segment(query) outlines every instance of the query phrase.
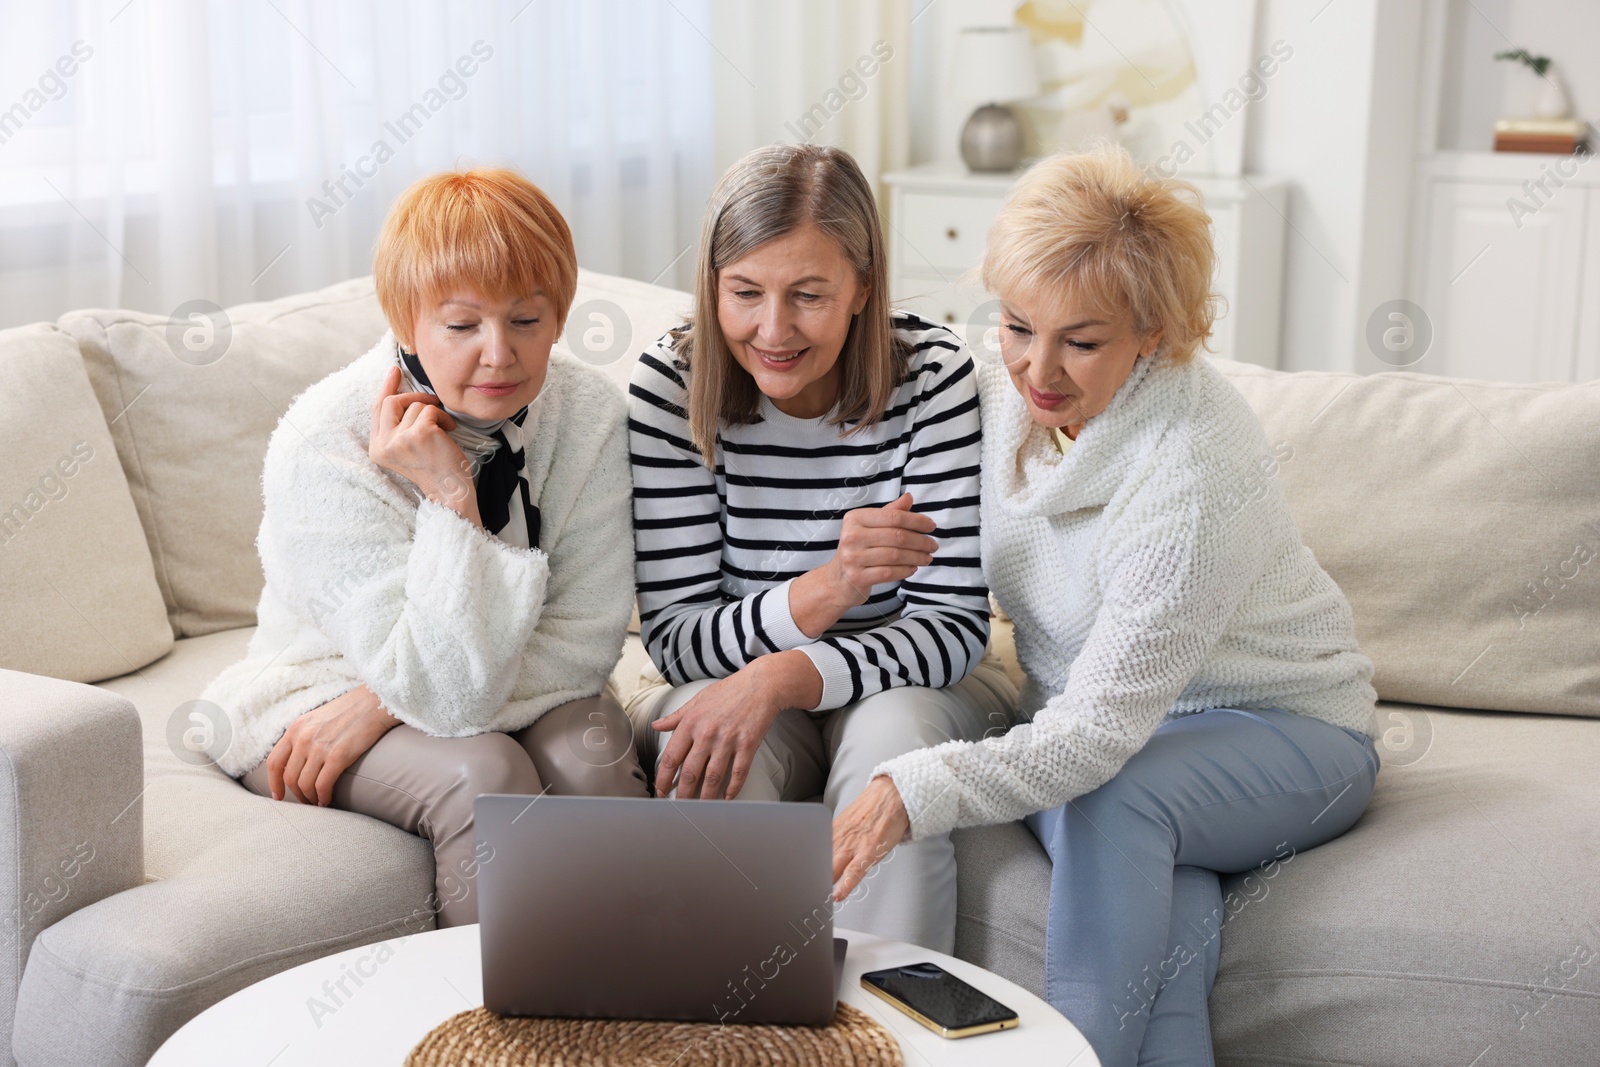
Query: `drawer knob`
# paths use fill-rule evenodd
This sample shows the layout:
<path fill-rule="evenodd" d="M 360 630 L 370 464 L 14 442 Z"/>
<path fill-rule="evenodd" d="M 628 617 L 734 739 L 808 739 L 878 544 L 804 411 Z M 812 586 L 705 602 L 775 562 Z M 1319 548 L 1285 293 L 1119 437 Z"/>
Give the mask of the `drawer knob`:
<path fill-rule="evenodd" d="M 952 324 L 957 320 L 953 312 L 946 312 L 944 316 L 944 321 L 948 324 Z"/>
<path fill-rule="evenodd" d="M 958 238 L 958 232 L 956 228 L 951 227 L 946 229 L 946 235 L 949 240 L 954 241 Z"/>

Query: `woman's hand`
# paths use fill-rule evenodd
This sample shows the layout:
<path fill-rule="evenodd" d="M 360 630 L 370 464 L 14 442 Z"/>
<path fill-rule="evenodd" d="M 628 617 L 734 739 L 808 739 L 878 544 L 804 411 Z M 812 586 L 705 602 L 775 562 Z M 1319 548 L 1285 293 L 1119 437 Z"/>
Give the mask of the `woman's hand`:
<path fill-rule="evenodd" d="M 283 800 L 286 788 L 299 802 L 326 806 L 331 802 L 334 784 L 349 766 L 375 744 L 389 730 L 401 723 L 383 708 L 377 696 L 364 684 L 294 719 L 267 757 L 269 787 L 273 800 Z"/>
<path fill-rule="evenodd" d="M 469 465 L 461 449 L 447 434 L 456 425 L 436 396 L 422 392 L 399 393 L 400 369 L 390 368 L 381 393 L 373 404 L 368 456 L 380 466 L 413 482 L 428 498 L 456 512 L 475 524 L 482 526 Z"/>
<path fill-rule="evenodd" d="M 874 585 L 908 579 L 920 568 L 930 564 L 940 544 L 931 535 L 937 527 L 932 517 L 912 512 L 913 496 L 906 492 L 887 506 L 859 508 L 847 512 L 842 521 L 839 543 L 832 560 L 800 577 L 791 588 L 790 614 L 807 637 L 818 638 L 847 611 L 866 602 Z"/>
<path fill-rule="evenodd" d="M 659 732 L 672 731 L 671 739 L 657 761 L 656 795 L 666 797 L 676 780 L 679 799 L 735 799 L 745 783 L 756 751 L 777 715 L 786 707 L 813 707 L 821 698 L 822 679 L 808 657 L 796 649 L 762 656 L 734 674 L 704 688 L 679 709 L 651 724 Z"/>
<path fill-rule="evenodd" d="M 909 818 L 899 793 L 891 777 L 880 775 L 870 781 L 866 789 L 835 818 L 833 825 L 833 876 L 835 880 L 833 901 L 842 901 L 853 891 L 870 869 L 906 838 L 910 830 Z"/>

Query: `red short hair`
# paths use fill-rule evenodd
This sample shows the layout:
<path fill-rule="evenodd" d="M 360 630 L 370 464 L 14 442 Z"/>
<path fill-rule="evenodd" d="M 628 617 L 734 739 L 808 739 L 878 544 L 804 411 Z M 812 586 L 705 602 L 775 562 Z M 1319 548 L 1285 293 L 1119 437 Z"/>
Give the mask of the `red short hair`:
<path fill-rule="evenodd" d="M 566 221 L 545 194 L 516 172 L 496 167 L 436 174 L 416 181 L 393 203 L 379 236 L 373 261 L 377 298 L 398 340 L 409 348 L 420 306 L 443 299 L 453 288 L 470 287 L 491 298 L 529 296 L 541 289 L 554 305 L 558 331 L 562 328 L 576 290 L 578 269 L 574 244 Z"/>

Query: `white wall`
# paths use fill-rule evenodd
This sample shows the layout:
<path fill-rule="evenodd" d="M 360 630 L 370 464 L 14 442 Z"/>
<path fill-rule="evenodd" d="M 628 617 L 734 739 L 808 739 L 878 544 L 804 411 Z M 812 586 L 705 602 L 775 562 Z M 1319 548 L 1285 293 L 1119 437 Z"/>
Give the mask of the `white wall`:
<path fill-rule="evenodd" d="M 1426 23 L 1426 6 L 1411 0 L 1380 0 L 1375 21 L 1374 63 L 1368 104 L 1362 238 L 1360 255 L 1352 370 L 1367 372 L 1394 369 L 1371 351 L 1366 336 L 1366 321 L 1378 306 L 1408 295 L 1410 280 L 1409 268 L 1416 153 L 1422 101 L 1429 98 L 1423 83 Z"/>
<path fill-rule="evenodd" d="M 1283 39 L 1296 50 L 1252 112 L 1246 151 L 1246 171 L 1286 176 L 1293 181 L 1286 267 L 1281 367 L 1288 370 L 1315 369 L 1369 371 L 1385 369 L 1365 347 L 1365 319 L 1379 303 L 1405 295 L 1409 202 L 1414 155 L 1423 6 L 1414 0 L 1339 0 L 1324 7 L 1295 0 L 1262 0 L 1257 43 Z"/>
<path fill-rule="evenodd" d="M 1252 107 L 1246 146 L 1245 173 L 1263 173 L 1292 178 L 1285 267 L 1285 289 L 1280 366 L 1286 370 L 1319 369 L 1347 370 L 1353 365 L 1354 319 L 1356 313 L 1363 214 L 1363 186 L 1377 0 L 1339 0 L 1323 9 L 1295 0 L 1264 0 L 1258 21 L 1257 42 L 1285 41 L 1293 50 L 1262 99 Z"/>
<path fill-rule="evenodd" d="M 912 124 L 911 157 L 914 162 L 954 162 L 959 160 L 959 133 L 972 108 L 955 100 L 949 89 L 954 82 L 952 56 L 956 36 L 962 27 L 1008 25 L 1018 4 L 1013 0 L 914 0 L 912 31 L 913 66 L 911 76 Z"/>
<path fill-rule="evenodd" d="M 1417 58 L 1420 54 L 1423 6 L 1416 0 L 1340 0 L 1326 5 L 1298 0 L 1261 0 L 1251 55 L 1263 54 L 1278 40 L 1293 48 L 1293 56 L 1279 66 L 1262 98 L 1246 107 L 1245 172 L 1286 177 L 1293 181 L 1286 252 L 1284 322 L 1280 365 L 1286 369 L 1373 370 L 1383 367 L 1365 349 L 1364 324 L 1371 307 L 1404 293 L 1411 167 L 1415 142 Z M 955 160 L 958 131 L 966 115 L 940 88 L 949 83 L 949 47 L 960 26 L 1009 21 L 1014 4 L 1006 0 L 938 0 L 913 22 L 913 160 Z"/>
<path fill-rule="evenodd" d="M 1492 147 L 1492 129 L 1495 118 L 1529 114 L 1541 83 L 1522 65 L 1492 59 L 1495 53 L 1517 47 L 1552 57 L 1571 95 L 1575 114 L 1592 120 L 1600 115 L 1600 64 L 1595 61 L 1600 48 L 1600 3 L 1588 0 L 1448 0 L 1447 9 L 1444 91 L 1440 112 L 1439 149 L 1488 150 Z"/>
<path fill-rule="evenodd" d="M 1384 370 L 1365 344 L 1365 320 L 1381 302 L 1406 296 L 1414 164 L 1420 149 L 1489 149 L 1494 118 L 1528 113 L 1539 84 L 1525 68 L 1492 59 L 1494 52 L 1520 46 L 1554 58 L 1571 92 L 1577 115 L 1595 119 L 1600 110 L 1600 0 L 1443 0 L 1444 25 L 1427 25 L 1423 0 L 1260 0 L 1252 56 L 1281 40 L 1295 51 L 1270 80 L 1266 95 L 1246 108 L 1245 172 L 1285 177 L 1292 181 L 1280 365 L 1286 369 Z M 949 98 L 951 45 L 960 26 L 1009 22 L 1013 0 L 916 0 L 920 13 L 913 24 L 911 159 L 954 161 L 964 109 Z M 1445 37 L 1443 74 L 1430 86 L 1424 35 Z M 1438 145 L 1419 143 L 1433 128 L 1432 116 L 1418 113 L 1436 97 L 1439 101 Z"/>

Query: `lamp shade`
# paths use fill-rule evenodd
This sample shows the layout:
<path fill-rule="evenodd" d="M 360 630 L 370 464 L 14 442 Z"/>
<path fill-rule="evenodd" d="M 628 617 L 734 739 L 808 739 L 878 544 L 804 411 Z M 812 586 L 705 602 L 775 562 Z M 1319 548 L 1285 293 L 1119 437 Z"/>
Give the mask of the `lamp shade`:
<path fill-rule="evenodd" d="M 954 54 L 957 90 L 963 100 L 972 103 L 1002 103 L 1025 99 L 1038 95 L 1040 88 L 1030 38 L 1027 29 L 1014 27 L 975 27 L 959 31 Z"/>

